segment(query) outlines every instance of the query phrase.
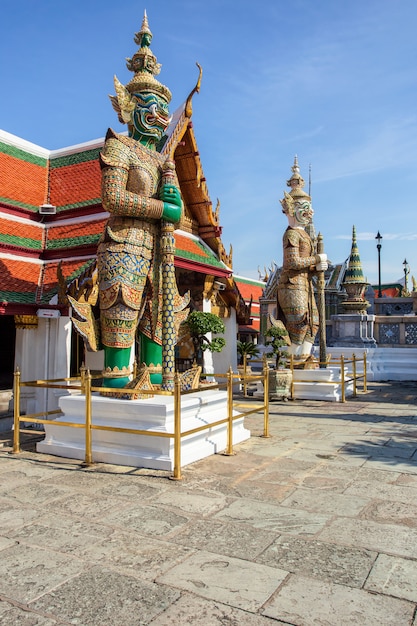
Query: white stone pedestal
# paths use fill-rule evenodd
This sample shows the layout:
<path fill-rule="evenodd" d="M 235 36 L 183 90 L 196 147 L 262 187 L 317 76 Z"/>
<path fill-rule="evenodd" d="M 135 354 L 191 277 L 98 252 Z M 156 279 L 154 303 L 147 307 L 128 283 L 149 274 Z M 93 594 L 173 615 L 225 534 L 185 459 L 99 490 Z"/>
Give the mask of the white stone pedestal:
<path fill-rule="evenodd" d="M 174 470 L 174 437 L 166 437 L 115 432 L 92 429 L 92 461 L 128 466 L 167 470 Z M 174 433 L 174 398 L 170 396 L 155 396 L 149 399 L 131 400 L 122 400 L 95 395 L 92 399 L 92 426 L 109 426 L 167 433 Z M 85 424 L 85 397 L 80 395 L 62 396 L 58 402 L 64 415 L 45 425 L 45 439 L 37 444 L 38 452 L 69 458 L 83 460 L 85 456 L 85 429 L 55 425 L 58 421 Z M 181 431 L 183 432 L 227 418 L 227 392 L 219 390 L 205 390 L 181 396 Z M 181 467 L 198 460 L 222 451 L 227 448 L 227 424 L 221 424 L 181 438 Z M 250 438 L 250 431 L 244 428 L 243 417 L 233 421 L 233 445 L 237 444 Z"/>
<path fill-rule="evenodd" d="M 341 367 L 329 367 L 321 369 L 313 369 L 293 370 L 294 392 L 295 399 L 312 399 L 339 402 L 342 398 L 342 386 L 340 382 L 341 378 Z M 353 382 L 346 383 L 345 393 L 345 397 L 353 396 Z M 350 378 L 346 367 L 345 372 L 345 380 Z"/>
<path fill-rule="evenodd" d="M 338 402 L 342 400 L 342 386 L 340 382 L 341 378 L 341 367 L 329 367 L 324 369 L 307 369 L 293 370 L 294 396 L 296 400 L 302 399 L 307 400 L 318 400 Z M 263 385 L 262 382 L 258 382 L 254 397 L 264 397 Z M 346 383 L 345 393 L 345 397 L 353 396 L 353 382 Z M 349 378 L 348 370 L 345 367 L 345 381 Z"/>

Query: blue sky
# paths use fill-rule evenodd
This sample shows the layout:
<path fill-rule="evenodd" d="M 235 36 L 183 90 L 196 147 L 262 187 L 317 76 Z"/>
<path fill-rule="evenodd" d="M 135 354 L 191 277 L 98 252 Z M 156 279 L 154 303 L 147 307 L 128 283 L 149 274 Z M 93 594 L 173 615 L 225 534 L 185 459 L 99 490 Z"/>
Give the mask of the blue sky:
<path fill-rule="evenodd" d="M 163 67 L 159 78 L 173 93 L 171 112 L 184 101 L 198 77 L 195 61 L 203 66 L 202 91 L 194 97 L 194 129 L 213 205 L 219 197 L 224 248 L 233 247 L 233 269 L 236 274 L 258 278 L 258 270 L 282 261 L 281 238 L 287 223 L 279 205 L 296 153 L 307 188 L 310 164 L 315 228 L 323 234 L 326 251 L 333 262 L 344 261 L 350 254 L 352 229 L 355 225 L 364 274 L 374 285 L 378 279 L 378 260 L 375 236 L 378 230 L 382 233 L 381 273 L 384 284 L 404 277 L 403 262 L 406 257 L 412 274 L 417 277 L 417 6 L 416 0 L 265 0 L 259 3 L 247 0 L 73 0 L 1 0 L 0 73 L 1 84 L 0 125 L 2 129 L 48 149 L 56 149 L 102 137 L 109 126 L 121 131 L 107 95 L 113 93 L 113 74 L 125 84 L 131 77 L 124 60 L 138 49 L 132 37 L 140 29 L 145 7 L 153 35 L 151 48 Z"/>

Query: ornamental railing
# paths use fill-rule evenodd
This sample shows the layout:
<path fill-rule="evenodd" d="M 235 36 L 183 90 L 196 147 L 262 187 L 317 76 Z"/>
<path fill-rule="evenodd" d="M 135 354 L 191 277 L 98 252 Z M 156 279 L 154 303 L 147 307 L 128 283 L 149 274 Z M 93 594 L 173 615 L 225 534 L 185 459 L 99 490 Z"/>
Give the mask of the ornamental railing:
<path fill-rule="evenodd" d="M 173 432 L 166 432 L 108 426 L 95 424 L 92 415 L 92 399 L 94 393 L 103 393 L 137 394 L 138 390 L 123 388 L 118 390 L 93 385 L 93 378 L 89 370 L 82 371 L 81 375 L 77 377 L 50 380 L 22 381 L 19 369 L 14 373 L 14 419 L 13 454 L 21 453 L 20 436 L 21 424 L 50 424 L 51 420 L 46 417 L 64 415 L 60 409 L 24 415 L 20 414 L 20 396 L 22 387 L 51 388 L 77 392 L 85 397 L 85 423 L 77 423 L 69 421 L 53 421 L 54 426 L 80 428 L 85 429 L 85 457 L 82 466 L 90 466 L 93 462 L 92 431 L 98 430 L 147 436 L 170 438 L 174 440 L 173 480 L 181 480 L 181 444 L 184 437 L 224 424 L 227 428 L 227 444 L 223 455 L 233 455 L 233 421 L 263 411 L 264 420 L 262 437 L 269 437 L 268 367 L 266 365 L 261 373 L 250 378 L 254 380 L 259 380 L 263 382 L 265 392 L 262 405 L 259 401 L 249 410 L 236 410 L 242 408 L 241 403 L 234 396 L 234 390 L 240 381 L 240 375 L 230 370 L 225 374 L 210 374 L 210 376 L 225 382 L 216 381 L 192 390 L 181 390 L 180 376 L 177 371 L 174 380 L 174 391 L 163 391 L 158 389 L 146 390 L 141 388 L 140 393 L 142 397 L 147 395 L 174 396 L 174 425 Z M 186 395 L 209 389 L 227 389 L 227 409 L 224 418 L 184 431 L 181 426 L 181 398 Z"/>

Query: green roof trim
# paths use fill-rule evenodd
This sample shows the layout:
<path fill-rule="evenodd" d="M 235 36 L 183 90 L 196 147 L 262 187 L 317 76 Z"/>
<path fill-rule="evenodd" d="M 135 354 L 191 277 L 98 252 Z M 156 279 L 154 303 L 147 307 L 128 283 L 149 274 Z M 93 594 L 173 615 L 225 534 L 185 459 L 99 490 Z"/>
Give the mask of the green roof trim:
<path fill-rule="evenodd" d="M 0 142 L 0 151 L 10 156 L 30 163 L 42 167 L 46 167 L 48 162 L 47 158 L 41 157 L 30 153 L 21 149 L 2 142 Z"/>
<path fill-rule="evenodd" d="M 243 278 L 237 275 L 233 275 L 233 277 L 236 283 L 248 284 L 251 285 L 261 287 L 265 287 L 266 283 L 260 280 L 247 278 Z"/>
<path fill-rule="evenodd" d="M 47 250 L 57 249 L 62 248 L 70 248 L 82 245 L 94 244 L 98 242 L 102 234 L 96 234 L 94 235 L 90 235 L 68 238 L 56 239 L 48 241 L 47 246 Z"/>
<path fill-rule="evenodd" d="M 0 202 L 6 204 L 20 208 L 25 209 L 32 211 L 38 211 L 39 206 L 25 203 L 9 198 L 0 196 Z"/>
<path fill-rule="evenodd" d="M 27 292 L 21 293 L 23 292 L 5 291 L 0 291 L 0 302 L 14 303 L 25 304 L 35 304 L 35 292 Z"/>
<path fill-rule="evenodd" d="M 76 203 L 66 205 L 58 206 L 57 207 L 57 213 L 63 212 L 63 211 L 77 208 L 81 208 L 85 206 L 90 206 L 98 204 L 101 204 L 101 197 L 100 197 L 88 200 L 84 200 Z"/>
<path fill-rule="evenodd" d="M 68 210 L 101 204 L 101 197 L 92 199 L 88 200 L 84 200 L 76 203 L 60 206 L 57 206 L 57 213 L 59 213 Z M 0 196 L 0 202 L 6 204 L 34 212 L 38 212 L 39 208 L 39 205 L 34 205 L 21 202 L 13 199 Z"/>
<path fill-rule="evenodd" d="M 0 242 L 5 243 L 16 247 L 29 249 L 34 250 L 42 250 L 42 241 L 37 240 L 30 238 L 16 236 L 14 235 L 0 234 Z"/>
<path fill-rule="evenodd" d="M 52 158 L 50 160 L 50 170 L 69 166 L 81 163 L 90 161 L 97 160 L 101 151 L 101 148 L 92 149 L 78 152 L 73 154 L 60 157 Z"/>
<path fill-rule="evenodd" d="M 206 250 L 196 242 L 198 246 L 202 248 L 202 254 L 201 256 L 194 253 L 188 251 L 184 251 L 176 247 L 175 255 L 179 258 L 195 261 L 208 266 L 221 268 L 224 269 L 224 265 L 216 258 L 214 254 L 211 257 Z"/>

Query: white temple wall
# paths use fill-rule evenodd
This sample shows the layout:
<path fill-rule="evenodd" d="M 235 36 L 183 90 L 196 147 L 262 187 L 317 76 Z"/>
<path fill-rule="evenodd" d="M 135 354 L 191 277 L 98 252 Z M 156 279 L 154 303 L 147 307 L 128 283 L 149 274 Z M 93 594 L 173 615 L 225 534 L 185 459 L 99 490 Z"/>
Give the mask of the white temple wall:
<path fill-rule="evenodd" d="M 229 368 L 232 367 L 233 372 L 237 372 L 237 331 L 236 312 L 233 307 L 230 311 L 230 317 L 222 319 L 225 325 L 225 330 L 224 337 L 226 341 L 226 345 L 220 353 L 213 353 L 213 360 L 215 372 L 222 373 L 228 372 Z"/>
<path fill-rule="evenodd" d="M 225 325 L 225 332 L 223 336 L 225 338 L 226 344 L 222 351 L 219 353 L 216 352 L 212 353 L 207 349 L 204 353 L 204 371 L 207 373 L 226 373 L 231 365 L 234 372 L 237 372 L 237 333 L 236 310 L 233 308 L 230 309 L 230 317 L 221 319 Z M 211 301 L 207 299 L 203 299 L 203 312 L 211 312 Z M 212 340 L 212 333 L 207 333 L 207 339 Z"/>
<path fill-rule="evenodd" d="M 71 322 L 69 317 L 45 318 L 39 317 L 37 329 L 16 329 L 15 369 L 19 368 L 22 382 L 37 380 L 48 380 L 68 377 L 70 370 L 71 338 Z M 62 390 L 30 387 L 21 387 L 20 413 L 35 413 L 52 410 L 58 408 L 58 398 L 67 392 Z"/>

